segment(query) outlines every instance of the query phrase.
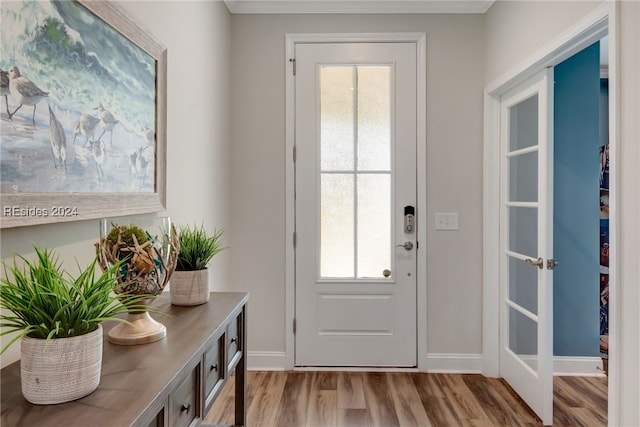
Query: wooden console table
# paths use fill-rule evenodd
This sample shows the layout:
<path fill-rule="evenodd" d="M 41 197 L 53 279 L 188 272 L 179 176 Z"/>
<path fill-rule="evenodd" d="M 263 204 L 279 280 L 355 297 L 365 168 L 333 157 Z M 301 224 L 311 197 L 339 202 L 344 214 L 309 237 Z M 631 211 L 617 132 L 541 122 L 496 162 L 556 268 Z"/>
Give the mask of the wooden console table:
<path fill-rule="evenodd" d="M 97 391 L 81 399 L 59 405 L 33 406 L 22 397 L 19 360 L 0 371 L 1 391 L 1 426 L 56 426 L 112 426 L 116 427 L 133 426 L 179 427 L 199 425 L 231 373 L 235 370 L 235 425 L 242 426 L 246 425 L 246 318 L 248 293 L 221 293 L 213 292 L 207 304 L 191 307 L 171 306 L 168 294 L 154 301 L 153 305 L 170 315 L 152 314 L 167 327 L 167 337 L 154 343 L 131 346 L 119 346 L 107 342 L 106 336 L 113 323 L 104 323 L 104 341 L 101 380 Z"/>

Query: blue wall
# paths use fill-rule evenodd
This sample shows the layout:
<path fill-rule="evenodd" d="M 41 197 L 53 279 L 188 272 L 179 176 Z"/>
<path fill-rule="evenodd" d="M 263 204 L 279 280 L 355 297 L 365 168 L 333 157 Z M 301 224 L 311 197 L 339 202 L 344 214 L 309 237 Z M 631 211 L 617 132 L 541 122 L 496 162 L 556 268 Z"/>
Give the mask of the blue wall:
<path fill-rule="evenodd" d="M 555 67 L 554 117 L 554 257 L 560 264 L 554 272 L 554 354 L 558 356 L 599 356 L 599 195 L 600 95 L 599 43 L 596 43 Z"/>

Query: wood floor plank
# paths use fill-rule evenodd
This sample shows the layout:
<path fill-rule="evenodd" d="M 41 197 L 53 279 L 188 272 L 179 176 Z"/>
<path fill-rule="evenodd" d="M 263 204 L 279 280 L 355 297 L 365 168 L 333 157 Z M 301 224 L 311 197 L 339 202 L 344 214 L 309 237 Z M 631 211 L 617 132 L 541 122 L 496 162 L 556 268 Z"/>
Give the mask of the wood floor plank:
<path fill-rule="evenodd" d="M 350 372 L 249 372 L 247 378 L 247 419 L 249 427 L 396 427 L 450 427 L 454 426 L 473 427 L 542 427 L 541 422 L 504 380 L 475 375 L 412 373 Z M 606 378 L 556 377 L 554 381 L 554 427 L 607 427 Z M 220 424 L 233 424 L 233 380 L 232 376 L 224 387 L 212 409 L 204 419 L 205 423 Z"/>
<path fill-rule="evenodd" d="M 306 422 L 306 427 L 336 427 L 338 418 L 337 407 L 337 392 L 334 390 L 329 390 L 311 389 L 309 397 L 308 414 Z"/>
<path fill-rule="evenodd" d="M 373 425 L 368 411 L 364 409 L 338 408 L 338 418 L 337 427 L 369 427 Z"/>
<path fill-rule="evenodd" d="M 401 426 L 410 426 L 433 427 L 426 412 L 419 395 L 409 374 L 403 373 L 387 373 L 387 377 L 390 393 L 393 400 L 399 422 Z"/>
<path fill-rule="evenodd" d="M 347 409 L 366 409 L 362 377 L 363 379 L 363 374 L 358 372 L 338 372 L 336 375 L 336 382 L 338 402 L 338 408 Z"/>
<path fill-rule="evenodd" d="M 467 419 L 484 420 L 488 420 L 489 418 L 473 394 L 465 384 L 462 375 L 456 375 L 446 374 L 441 376 L 442 383 L 445 394 L 451 402 L 456 416 L 459 420 Z"/>
<path fill-rule="evenodd" d="M 307 372 L 288 372 L 277 416 L 276 417 L 276 425 L 280 427 L 289 426 L 304 426 L 306 422 L 310 383 L 310 374 Z"/>
<path fill-rule="evenodd" d="M 392 400 L 391 396 L 388 390 L 389 386 L 385 373 L 375 372 L 364 374 L 363 385 L 366 405 L 374 425 L 379 426 L 398 426 L 399 422 Z"/>
<path fill-rule="evenodd" d="M 247 416 L 247 425 L 252 426 L 275 427 L 277 412 L 272 409 L 279 407 L 286 382 L 286 376 L 276 372 L 268 372 L 262 379 L 261 386 L 251 398 L 251 401 L 248 405 Z"/>
<path fill-rule="evenodd" d="M 509 405 L 505 401 L 495 388 L 494 383 L 490 383 L 483 377 L 479 375 L 464 375 L 463 381 L 474 395 L 488 417 L 492 425 L 499 426 L 516 427 L 521 425 L 520 421 Z"/>

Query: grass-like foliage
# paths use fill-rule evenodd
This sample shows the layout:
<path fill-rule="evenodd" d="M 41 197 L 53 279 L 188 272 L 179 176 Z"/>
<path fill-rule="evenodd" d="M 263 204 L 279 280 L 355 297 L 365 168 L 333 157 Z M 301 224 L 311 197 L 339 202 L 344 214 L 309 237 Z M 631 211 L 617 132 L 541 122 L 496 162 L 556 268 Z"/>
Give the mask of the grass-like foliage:
<path fill-rule="evenodd" d="M 16 341 L 26 335 L 36 338 L 50 339 L 79 336 L 96 330 L 99 323 L 106 320 L 127 321 L 114 316 L 126 313 L 142 313 L 150 309 L 143 303 L 150 295 L 112 294 L 116 281 L 116 274 L 121 265 L 114 265 L 101 274 L 96 274 L 97 258 L 84 270 L 78 265 L 79 272 L 75 279 L 63 269 L 58 257 L 48 250 L 35 246 L 36 260 L 31 262 L 19 255 L 23 265 L 19 265 L 15 256 L 12 266 L 4 265 L 6 277 L 0 280 L 0 305 L 12 313 L 0 313 L 1 336 L 15 332 L 19 334 L 0 350 L 0 355 Z"/>
<path fill-rule="evenodd" d="M 176 271 L 192 271 L 205 269 L 210 260 L 218 253 L 224 249 L 221 240 L 224 229 L 214 230 L 213 234 L 208 234 L 203 225 L 197 227 L 194 225 L 193 227 L 187 226 L 181 226 L 179 230 L 179 237 L 180 249 L 177 260 Z"/>

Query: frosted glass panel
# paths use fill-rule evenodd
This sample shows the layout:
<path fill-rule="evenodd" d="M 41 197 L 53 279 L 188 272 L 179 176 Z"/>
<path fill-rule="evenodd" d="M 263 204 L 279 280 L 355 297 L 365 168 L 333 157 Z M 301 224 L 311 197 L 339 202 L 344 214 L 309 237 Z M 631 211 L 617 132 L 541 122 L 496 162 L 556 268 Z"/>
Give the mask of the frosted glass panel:
<path fill-rule="evenodd" d="M 320 147 L 322 171 L 337 170 L 352 170 L 354 166 L 354 86 L 355 68 L 351 66 L 320 67 L 320 102 L 321 142 Z"/>
<path fill-rule="evenodd" d="M 320 255 L 320 276 L 325 278 L 336 277 L 354 277 L 354 186 L 354 176 L 350 174 L 321 174 L 321 181 Z"/>
<path fill-rule="evenodd" d="M 390 174 L 360 174 L 358 177 L 357 232 L 358 237 L 357 272 L 357 278 L 382 278 L 384 269 L 391 269 L 391 201 Z"/>
<path fill-rule="evenodd" d="M 378 170 L 389 171 L 391 163 L 391 66 L 359 66 L 357 70 L 357 136 L 358 170 Z"/>

